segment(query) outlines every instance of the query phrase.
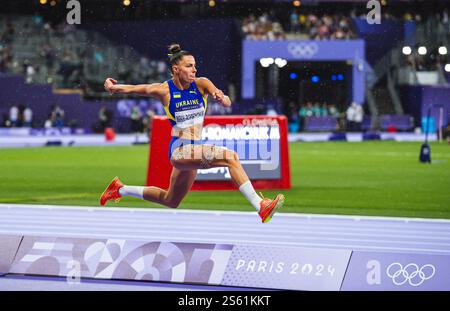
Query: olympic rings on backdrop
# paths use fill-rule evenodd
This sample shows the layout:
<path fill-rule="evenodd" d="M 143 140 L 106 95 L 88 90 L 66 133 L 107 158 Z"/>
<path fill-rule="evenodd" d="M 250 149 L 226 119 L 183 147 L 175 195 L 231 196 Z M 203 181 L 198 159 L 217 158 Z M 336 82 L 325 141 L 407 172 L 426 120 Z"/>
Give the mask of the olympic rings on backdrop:
<path fill-rule="evenodd" d="M 292 42 L 288 44 L 287 49 L 290 54 L 297 58 L 312 58 L 318 52 L 319 48 L 319 47 L 316 42 L 315 44 L 314 42 L 310 43 L 302 43 Z"/>
<path fill-rule="evenodd" d="M 435 273 L 435 268 L 432 264 L 427 264 L 423 266 L 419 269 L 418 265 L 414 263 L 410 263 L 404 267 L 400 263 L 396 262 L 389 265 L 386 271 L 387 276 L 391 278 L 394 284 L 398 286 L 405 284 L 407 281 L 411 286 L 415 287 L 421 285 L 425 281 L 432 278 Z"/>

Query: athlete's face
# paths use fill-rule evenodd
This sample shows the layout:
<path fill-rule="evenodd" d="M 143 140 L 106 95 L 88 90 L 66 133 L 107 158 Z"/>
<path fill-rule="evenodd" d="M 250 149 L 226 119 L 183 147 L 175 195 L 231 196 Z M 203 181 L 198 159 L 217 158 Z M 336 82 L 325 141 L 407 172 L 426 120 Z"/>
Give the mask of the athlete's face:
<path fill-rule="evenodd" d="M 194 81 L 197 70 L 196 67 L 195 59 L 193 56 L 188 55 L 184 56 L 183 56 L 178 64 L 173 66 L 173 71 L 174 75 L 177 75 L 181 81 L 189 82 L 190 83 Z"/>

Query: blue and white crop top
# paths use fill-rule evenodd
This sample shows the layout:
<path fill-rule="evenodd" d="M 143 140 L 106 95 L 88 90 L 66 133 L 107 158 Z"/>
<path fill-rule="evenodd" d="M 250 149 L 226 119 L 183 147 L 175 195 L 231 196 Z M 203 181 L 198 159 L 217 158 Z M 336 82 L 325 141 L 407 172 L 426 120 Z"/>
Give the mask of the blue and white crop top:
<path fill-rule="evenodd" d="M 184 90 L 180 90 L 174 85 L 173 80 L 168 80 L 170 95 L 170 100 L 168 105 L 164 107 L 167 116 L 172 126 L 182 129 L 188 128 L 195 125 L 203 124 L 205 114 L 207 106 L 206 97 L 203 97 L 198 88 L 195 82 L 191 83 L 188 89 Z"/>

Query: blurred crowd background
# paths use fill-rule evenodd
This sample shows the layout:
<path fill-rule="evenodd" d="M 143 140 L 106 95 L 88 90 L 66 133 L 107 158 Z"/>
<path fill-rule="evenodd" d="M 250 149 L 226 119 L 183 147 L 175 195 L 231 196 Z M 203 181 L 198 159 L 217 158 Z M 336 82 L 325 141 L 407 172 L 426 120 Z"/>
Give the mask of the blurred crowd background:
<path fill-rule="evenodd" d="M 236 105 L 230 110 L 211 102 L 208 114 L 282 114 L 288 117 L 291 132 L 308 131 L 368 131 L 373 130 L 410 131 L 422 129 L 424 112 L 415 106 L 423 104 L 426 88 L 439 87 L 444 99 L 450 79 L 450 63 L 447 50 L 450 36 L 449 1 L 381 1 L 381 25 L 368 26 L 366 1 L 174 1 L 105 0 L 81 1 L 81 24 L 68 25 L 66 1 L 60 0 L 5 1 L 0 8 L 0 108 L 2 127 L 33 127 L 38 128 L 61 127 L 83 128 L 87 131 L 101 132 L 108 126 L 123 132 L 146 132 L 153 116 L 163 114 L 163 109 L 154 100 L 132 96 L 110 96 L 102 89 L 105 77 L 114 77 L 122 83 L 133 84 L 160 82 L 170 79 L 165 49 L 169 43 L 178 42 L 198 58 L 199 75 L 209 77 L 232 98 Z M 352 96 L 352 77 L 347 64 L 338 64 L 333 61 L 294 63 L 289 61 L 280 71 L 278 80 L 274 82 L 269 65 L 257 64 L 255 75 L 255 95 L 251 98 L 243 97 L 244 84 L 242 58 L 245 42 L 263 41 L 274 42 L 329 42 L 340 41 L 349 42 L 362 39 L 365 44 L 365 59 L 360 69 L 365 71 L 364 101 L 356 103 Z M 443 127 L 447 126 L 449 109 L 443 102 L 444 116 Z M 305 78 L 301 85 L 289 83 Z"/>

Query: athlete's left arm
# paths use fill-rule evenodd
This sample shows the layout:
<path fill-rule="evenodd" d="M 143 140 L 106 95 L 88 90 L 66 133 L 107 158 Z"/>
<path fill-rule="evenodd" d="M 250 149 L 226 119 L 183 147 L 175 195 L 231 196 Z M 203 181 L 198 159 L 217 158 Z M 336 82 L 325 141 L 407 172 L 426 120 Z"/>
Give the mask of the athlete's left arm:
<path fill-rule="evenodd" d="M 223 93 L 223 91 L 219 89 L 207 78 L 202 77 L 197 79 L 196 82 L 202 92 L 205 94 L 211 95 L 216 101 L 220 103 L 224 106 L 227 107 L 231 106 L 231 101 L 229 97 Z"/>

